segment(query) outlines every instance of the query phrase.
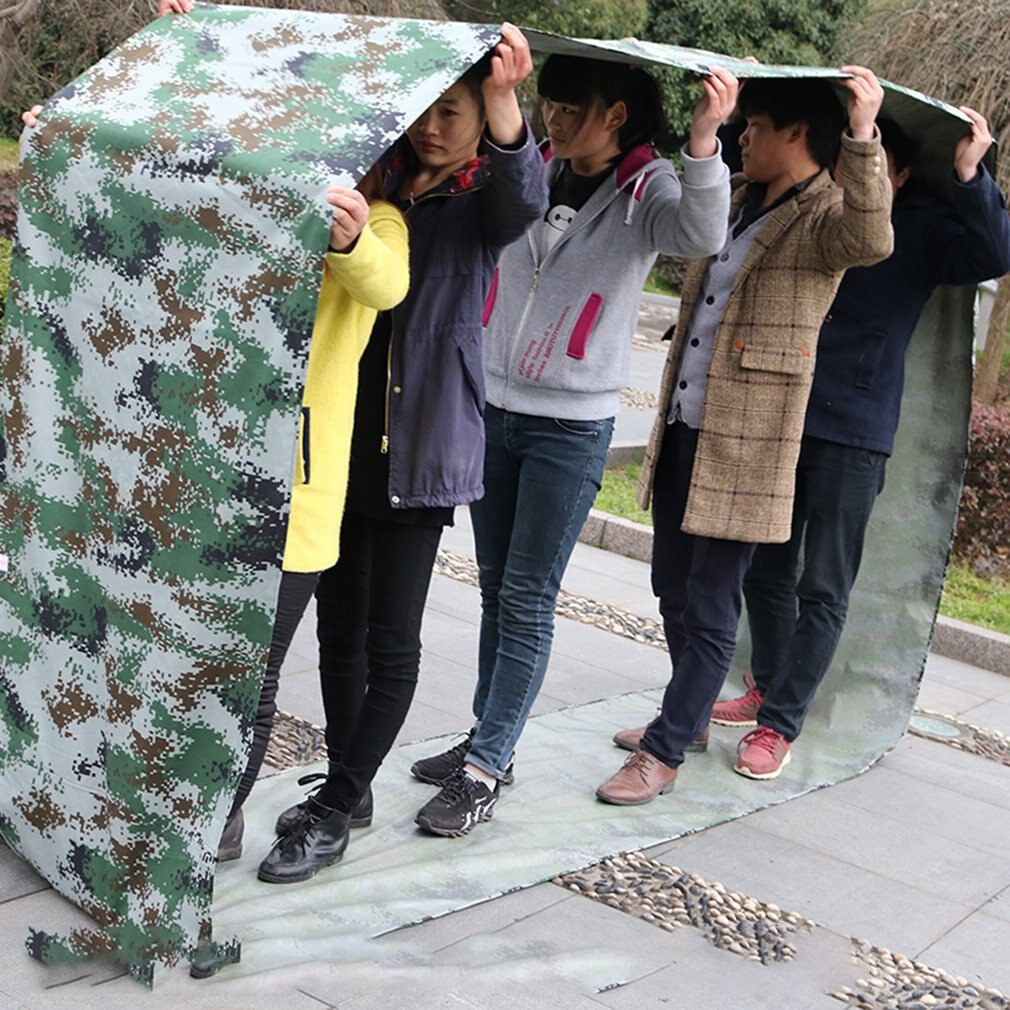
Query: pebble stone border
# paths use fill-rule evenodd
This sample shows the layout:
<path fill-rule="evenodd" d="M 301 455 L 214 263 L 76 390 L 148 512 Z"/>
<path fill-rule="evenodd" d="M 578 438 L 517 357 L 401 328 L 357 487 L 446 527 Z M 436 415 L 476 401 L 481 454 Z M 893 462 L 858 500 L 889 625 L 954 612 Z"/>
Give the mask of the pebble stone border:
<path fill-rule="evenodd" d="M 277 711 L 267 751 L 264 760 L 275 769 L 282 770 L 308 765 L 326 757 L 325 730 L 307 720 L 283 711 Z"/>
<path fill-rule="evenodd" d="M 667 648 L 662 626 L 655 620 L 641 617 L 619 608 L 561 590 L 555 610 L 556 614 L 591 625 L 638 642 L 651 645 L 666 652 Z M 437 573 L 461 582 L 476 586 L 478 582 L 478 569 L 475 561 L 470 558 L 439 549 L 435 567 Z"/>
<path fill-rule="evenodd" d="M 783 911 L 777 906 L 728 889 L 718 882 L 709 883 L 697 874 L 690 874 L 650 859 L 639 851 L 611 857 L 584 869 L 554 878 L 553 883 L 670 931 L 683 927 L 698 928 L 710 943 L 719 948 L 763 964 L 792 961 L 797 949 L 791 941 L 799 930 L 811 931 L 816 923 L 796 913 Z"/>
<path fill-rule="evenodd" d="M 658 409 L 659 399 L 657 393 L 631 388 L 623 388 L 619 393 L 620 406 L 631 409 L 654 411 Z"/>
<path fill-rule="evenodd" d="M 962 730 L 962 736 L 948 738 L 935 735 L 917 728 L 913 722 L 909 727 L 909 733 L 930 740 L 945 743 L 953 748 L 978 755 L 1010 767 L 1010 738 L 994 730 L 973 725 L 940 713 L 916 709 L 915 714 L 938 719 Z"/>
<path fill-rule="evenodd" d="M 845 986 L 829 995 L 849 1006 L 870 1010 L 884 1010 L 889 1007 L 898 1010 L 997 1010 L 1010 1006 L 1010 1002 L 999 990 L 973 986 L 963 977 L 952 975 L 881 947 L 874 947 L 866 941 L 852 938 L 851 947 L 854 961 L 866 968 L 865 977 L 857 980 L 854 988 Z"/>

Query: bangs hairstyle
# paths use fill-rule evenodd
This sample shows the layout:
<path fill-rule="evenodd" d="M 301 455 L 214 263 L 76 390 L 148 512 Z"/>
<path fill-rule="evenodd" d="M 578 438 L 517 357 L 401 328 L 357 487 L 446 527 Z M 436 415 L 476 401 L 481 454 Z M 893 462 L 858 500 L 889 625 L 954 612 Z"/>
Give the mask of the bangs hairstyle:
<path fill-rule="evenodd" d="M 821 168 L 832 168 L 837 160 L 842 133 L 847 125 L 847 118 L 841 102 L 833 88 L 822 79 L 750 79 L 740 90 L 738 107 L 744 117 L 767 115 L 777 130 L 800 123 L 807 125 L 806 139 L 809 153 Z"/>
<path fill-rule="evenodd" d="M 665 130 L 665 125 L 660 88 L 654 77 L 643 69 L 623 63 L 552 54 L 545 63 L 538 77 L 539 97 L 556 102 L 580 107 L 580 125 L 598 109 L 605 109 L 622 100 L 627 108 L 627 121 L 619 128 L 617 140 L 622 155 L 642 144 L 653 145 Z"/>

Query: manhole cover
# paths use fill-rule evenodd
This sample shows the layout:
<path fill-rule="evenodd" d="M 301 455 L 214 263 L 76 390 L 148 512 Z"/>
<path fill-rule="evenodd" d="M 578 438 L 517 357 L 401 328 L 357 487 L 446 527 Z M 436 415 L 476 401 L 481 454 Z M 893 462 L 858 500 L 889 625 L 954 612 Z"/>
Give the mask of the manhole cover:
<path fill-rule="evenodd" d="M 973 735 L 968 727 L 955 721 L 938 716 L 915 713 L 910 720 L 910 729 L 921 735 L 943 740 L 962 739 L 972 739 Z"/>

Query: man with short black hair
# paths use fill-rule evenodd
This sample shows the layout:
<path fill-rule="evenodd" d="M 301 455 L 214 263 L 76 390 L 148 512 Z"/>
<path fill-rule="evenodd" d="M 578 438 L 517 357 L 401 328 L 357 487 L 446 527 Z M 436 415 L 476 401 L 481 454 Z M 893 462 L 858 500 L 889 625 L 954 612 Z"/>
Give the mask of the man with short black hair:
<path fill-rule="evenodd" d="M 1010 226 L 1003 194 L 981 163 L 992 142 L 985 118 L 964 106 L 972 126 L 956 147 L 950 202 L 942 201 L 909 183 L 914 146 L 894 122 L 878 121 L 895 198 L 892 219 L 896 246 L 892 257 L 871 267 L 847 271 L 820 332 L 817 361 L 798 462 L 791 536 L 786 543 L 759 545 L 743 585 L 752 638 L 751 678 L 743 696 L 715 703 L 711 721 L 730 726 L 757 726 L 742 739 L 734 771 L 760 781 L 777 777 L 787 762 L 816 692 L 831 663 L 846 620 L 849 596 L 860 565 L 865 528 L 884 481 L 885 466 L 893 447 L 903 389 L 905 352 L 927 300 L 939 284 L 972 284 L 1010 271 Z"/>
<path fill-rule="evenodd" d="M 686 748 L 704 749 L 709 715 L 732 658 L 741 603 L 741 585 L 757 543 L 785 542 L 790 536 L 794 477 L 820 326 L 845 268 L 878 261 L 891 253 L 890 192 L 883 155 L 874 123 L 884 93 L 873 74 L 862 67 L 847 67 L 848 127 L 835 91 L 823 80 L 753 80 L 743 87 L 738 104 L 748 123 L 740 139 L 744 176 L 735 177 L 729 236 L 720 254 L 692 262 L 685 280 L 680 317 L 664 370 L 659 410 L 639 481 L 643 508 L 652 496 L 654 531 L 652 584 L 659 601 L 673 668 L 660 714 L 649 726 L 617 734 L 614 742 L 635 752 L 596 792 L 601 801 L 622 805 L 641 804 L 672 788 Z M 840 144 L 838 173 L 843 189 L 836 185 L 829 172 Z"/>

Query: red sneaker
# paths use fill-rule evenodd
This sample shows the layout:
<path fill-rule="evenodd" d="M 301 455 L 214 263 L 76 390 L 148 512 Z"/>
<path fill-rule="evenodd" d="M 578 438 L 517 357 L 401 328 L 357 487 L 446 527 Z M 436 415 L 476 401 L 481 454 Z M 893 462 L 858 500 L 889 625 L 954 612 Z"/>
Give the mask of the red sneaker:
<path fill-rule="evenodd" d="M 759 726 L 742 737 L 738 747 L 738 756 L 733 770 L 743 776 L 758 780 L 766 780 L 778 777 L 784 766 L 790 762 L 790 743 L 777 731 L 763 726 Z"/>
<path fill-rule="evenodd" d="M 756 716 L 763 700 L 763 695 L 757 688 L 755 681 L 749 674 L 745 674 L 743 680 L 748 690 L 746 694 L 733 699 L 716 702 L 712 710 L 710 721 L 720 725 L 740 727 L 757 725 Z"/>

